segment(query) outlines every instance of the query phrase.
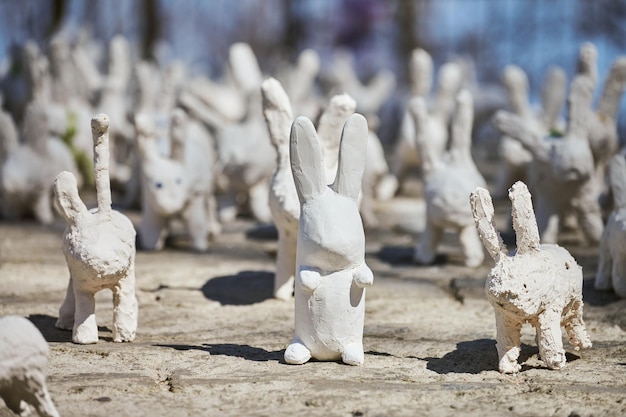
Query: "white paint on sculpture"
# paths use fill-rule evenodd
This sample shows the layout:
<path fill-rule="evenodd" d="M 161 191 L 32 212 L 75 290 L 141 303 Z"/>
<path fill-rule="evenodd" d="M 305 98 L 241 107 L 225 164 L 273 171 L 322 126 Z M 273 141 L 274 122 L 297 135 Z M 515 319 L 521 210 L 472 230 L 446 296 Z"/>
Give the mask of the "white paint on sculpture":
<path fill-rule="evenodd" d="M 364 320 L 365 287 L 373 284 L 373 274 L 364 261 L 364 237 L 363 226 L 358 212 L 357 199 L 360 192 L 365 160 L 365 153 L 368 128 L 364 116 L 356 114 L 349 117 L 343 129 L 339 153 L 338 167 L 333 185 L 328 186 L 320 143 L 313 124 L 304 117 L 297 118 L 292 125 L 290 141 L 290 156 L 293 175 L 301 207 L 298 235 L 295 288 L 295 336 L 285 352 L 285 361 L 290 364 L 302 364 L 313 358 L 320 360 L 342 360 L 345 364 L 360 365 L 365 361 L 362 340 Z"/>
<path fill-rule="evenodd" d="M 263 107 L 270 138 L 277 152 L 276 167 L 271 181 L 269 195 L 269 203 L 273 220 L 278 232 L 277 257 L 273 295 L 277 298 L 286 300 L 292 297 L 296 264 L 296 253 L 300 205 L 289 161 L 289 140 L 290 130 L 293 119 L 289 98 L 277 80 L 271 78 L 264 81 L 262 85 Z"/>
<path fill-rule="evenodd" d="M 46 385 L 46 376 L 49 358 L 49 350 L 47 342 L 37 328 L 26 318 L 18 316 L 5 316 L 0 319 L 0 397 L 11 411 L 18 415 L 24 416 L 29 413 L 29 406 L 34 408 L 39 417 L 60 417 L 52 401 Z"/>
<path fill-rule="evenodd" d="M 599 290 L 614 290 L 616 294 L 622 298 L 626 298 L 626 162 L 623 155 L 619 154 L 613 157 L 610 164 L 609 177 L 610 186 L 613 196 L 615 206 L 607 222 L 600 242 L 598 270 L 595 279 L 595 288 Z"/>
<path fill-rule="evenodd" d="M 457 98 L 457 108 L 453 122 L 450 149 L 442 157 L 436 144 L 433 146 L 428 135 L 427 121 L 429 117 L 424 99 L 420 97 L 413 98 L 409 105 L 411 113 L 415 120 L 416 132 L 416 145 L 422 158 L 422 167 L 424 178 L 424 198 L 426 202 L 426 226 L 416 247 L 414 258 L 418 263 L 427 264 L 434 262 L 444 230 L 452 229 L 458 232 L 466 266 L 477 267 L 483 263 L 484 253 L 474 226 L 471 210 L 467 203 L 467 196 L 477 186 L 485 186 L 486 182 L 477 168 L 471 156 L 471 135 L 473 119 L 473 105 L 471 93 L 462 89 Z"/>
<path fill-rule="evenodd" d="M 517 373 L 522 369 L 518 361 L 520 353 L 520 333 L 523 323 L 530 323 L 536 330 L 540 357 L 549 369 L 559 369 L 566 365 L 566 356 L 562 341 L 561 326 L 565 327 L 571 344 L 578 350 L 590 348 L 592 344 L 584 324 L 582 294 L 583 276 L 582 269 L 566 249 L 554 244 L 540 244 L 539 230 L 534 216 L 530 192 L 524 183 L 518 181 L 510 188 L 509 197 L 512 203 L 513 226 L 516 232 L 517 248 L 513 254 L 509 254 L 495 226 L 493 204 L 488 191 L 480 186 L 469 197 L 476 227 L 484 245 L 496 264 L 489 274 L 485 283 L 486 294 L 495 311 L 499 368 L 501 373 Z"/>
<path fill-rule="evenodd" d="M 72 329 L 72 342 L 82 344 L 96 343 L 99 339 L 95 313 L 95 294 L 102 289 L 110 289 L 113 293 L 113 342 L 129 342 L 134 340 L 137 327 L 138 306 L 135 294 L 135 231 L 131 222 L 127 217 L 111 208 L 110 176 L 108 171 L 109 159 L 108 115 L 100 114 L 93 118 L 91 123 L 94 145 L 94 162 L 98 208 L 89 211 L 80 198 L 75 176 L 68 172 L 62 172 L 56 177 L 54 185 L 57 207 L 68 223 L 63 239 L 63 250 L 70 274 L 70 278 L 65 299 L 59 310 L 59 318 L 56 324 L 61 329 Z"/>

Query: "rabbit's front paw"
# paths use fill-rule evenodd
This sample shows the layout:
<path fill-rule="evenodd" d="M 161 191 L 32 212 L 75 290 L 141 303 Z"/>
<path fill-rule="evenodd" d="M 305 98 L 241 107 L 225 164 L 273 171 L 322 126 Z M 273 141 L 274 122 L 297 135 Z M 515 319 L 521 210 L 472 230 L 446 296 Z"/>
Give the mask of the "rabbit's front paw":
<path fill-rule="evenodd" d="M 355 271 L 353 277 L 355 283 L 361 288 L 367 287 L 372 285 L 374 278 L 373 273 L 369 267 L 363 262 Z"/>
<path fill-rule="evenodd" d="M 301 284 L 303 288 L 309 291 L 313 291 L 320 285 L 322 277 L 318 271 L 311 268 L 310 267 L 300 266 L 299 273 Z"/>

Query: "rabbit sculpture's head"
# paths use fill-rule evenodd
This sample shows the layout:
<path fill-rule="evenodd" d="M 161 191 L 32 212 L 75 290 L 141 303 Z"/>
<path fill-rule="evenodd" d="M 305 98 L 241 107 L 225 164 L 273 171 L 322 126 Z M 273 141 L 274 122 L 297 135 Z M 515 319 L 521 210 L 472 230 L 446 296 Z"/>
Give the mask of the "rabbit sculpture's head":
<path fill-rule="evenodd" d="M 554 140 L 551 150 L 551 158 L 550 156 L 553 177 L 566 182 L 580 182 L 588 180 L 593 173 L 594 169 L 593 155 L 587 141 L 583 139 L 569 138 L 571 139 L 560 139 Z"/>
<path fill-rule="evenodd" d="M 136 120 L 137 138 L 142 169 L 142 190 L 144 197 L 144 204 L 148 204 L 155 211 L 159 214 L 166 217 L 174 215 L 181 211 L 188 200 L 190 192 L 190 186 L 185 168 L 184 161 L 172 159 L 160 155 L 154 140 L 152 127 L 150 121 L 143 117 L 138 116 Z"/>
<path fill-rule="evenodd" d="M 292 125 L 290 139 L 290 152 L 291 166 L 301 207 L 298 245 L 299 263 L 317 268 L 328 273 L 355 266 L 363 261 L 365 241 L 362 222 L 358 211 L 357 198 L 361 189 L 361 182 L 364 169 L 368 128 L 365 118 L 359 114 L 354 114 L 346 122 L 342 132 L 337 173 L 334 183 L 328 187 L 324 166 L 321 147 L 314 127 L 310 120 L 305 117 L 298 117 Z"/>

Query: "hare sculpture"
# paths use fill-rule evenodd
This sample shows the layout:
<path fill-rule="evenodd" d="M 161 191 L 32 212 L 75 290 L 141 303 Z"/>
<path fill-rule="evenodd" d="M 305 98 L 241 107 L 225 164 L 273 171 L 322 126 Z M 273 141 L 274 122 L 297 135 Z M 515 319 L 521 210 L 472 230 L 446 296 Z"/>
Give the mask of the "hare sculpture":
<path fill-rule="evenodd" d="M 27 404 L 35 408 L 38 415 L 42 417 L 60 417 L 50 397 L 45 381 L 49 358 L 49 350 L 47 342 L 37 328 L 26 318 L 18 316 L 5 316 L 0 319 L 0 396 L 10 410 L 19 415 L 27 415 Z"/>
<path fill-rule="evenodd" d="M 608 220 L 601 239 L 599 254 L 599 264 L 594 287 L 599 290 L 608 290 L 613 289 L 618 296 L 626 299 L 626 162 L 623 155 L 619 154 L 614 156 L 610 163 L 609 178 L 610 185 L 613 196 L 615 207 Z"/>
<path fill-rule="evenodd" d="M 583 233 L 589 242 L 597 243 L 601 237 L 603 226 L 599 204 L 597 200 L 598 193 L 596 184 L 593 179 L 594 169 L 594 161 L 588 140 L 588 125 L 592 94 L 592 82 L 588 76 L 578 74 L 572 83 L 569 98 L 569 109 L 567 133 L 563 137 L 543 136 L 531 130 L 521 117 L 502 111 L 498 112 L 493 119 L 494 125 L 503 133 L 517 140 L 534 155 L 529 168 L 529 186 L 535 195 L 537 202 L 537 219 L 542 243 L 557 243 L 560 224 L 559 219 L 570 213 L 575 213 Z"/>
<path fill-rule="evenodd" d="M 419 264 L 431 264 L 435 259 L 438 247 L 445 229 L 452 229 L 458 232 L 466 267 L 477 267 L 484 261 L 484 253 L 474 226 L 471 210 L 467 204 L 467 197 L 476 186 L 485 186 L 485 181 L 471 157 L 471 133 L 473 117 L 473 103 L 471 94 L 464 89 L 457 97 L 457 108 L 453 123 L 450 148 L 442 157 L 436 145 L 430 142 L 426 121 L 429 117 L 423 98 L 415 96 L 410 103 L 410 110 L 415 120 L 417 148 L 422 156 L 424 177 L 424 197 L 426 201 L 426 227 L 416 247 L 414 258 Z"/>
<path fill-rule="evenodd" d="M 288 299 L 292 298 L 294 278 L 296 267 L 296 251 L 300 206 L 289 162 L 289 138 L 291 126 L 293 119 L 290 101 L 281 85 L 276 79 L 270 78 L 263 82 L 261 88 L 263 99 L 263 109 L 271 141 L 276 149 L 277 157 L 277 164 L 270 184 L 269 199 L 270 208 L 278 233 L 277 262 L 273 293 L 274 297 L 281 299 Z"/>
<path fill-rule="evenodd" d="M 562 341 L 561 326 L 565 327 L 571 343 L 577 350 L 591 347 L 591 342 L 583 321 L 582 285 L 583 281 L 582 269 L 566 249 L 554 244 L 540 244 L 537 225 L 534 215 L 530 193 L 524 183 L 516 182 L 509 191 L 509 197 L 512 203 L 513 226 L 516 232 L 517 250 L 510 256 L 495 226 L 493 205 L 490 194 L 485 188 L 479 187 L 472 192 L 470 200 L 476 227 L 484 245 L 496 264 L 486 279 L 486 294 L 495 311 L 497 331 L 497 348 L 499 359 L 499 370 L 503 373 L 515 373 L 521 370 L 518 360 L 520 353 L 520 329 L 526 321 L 536 328 L 540 357 L 549 369 L 560 369 L 567 363 Z"/>
<path fill-rule="evenodd" d="M 365 288 L 373 283 L 373 273 L 364 262 L 364 231 L 357 204 L 363 174 L 368 127 L 364 117 L 355 113 L 345 123 L 341 137 L 336 175 L 333 184 L 328 187 L 320 143 L 313 124 L 305 117 L 298 117 L 292 125 L 290 139 L 290 153 L 291 167 L 300 204 L 300 215 L 297 245 L 295 289 L 295 336 L 283 355 L 288 364 L 302 364 L 313 358 L 320 360 L 342 360 L 345 364 L 360 365 L 365 361 L 362 340 L 364 321 Z"/>
<path fill-rule="evenodd" d="M 127 217 L 111 208 L 110 179 L 108 169 L 109 159 L 108 134 L 109 120 L 107 115 L 101 114 L 92 119 L 91 125 L 94 143 L 94 161 L 98 208 L 89 211 L 80 198 L 75 177 L 70 172 L 62 172 L 55 178 L 54 187 L 57 206 L 68 224 L 63 237 L 63 250 L 70 273 L 70 278 L 66 297 L 60 308 L 57 326 L 62 329 L 72 329 L 72 341 L 79 344 L 97 343 L 98 339 L 94 295 L 102 289 L 112 289 L 114 306 L 113 315 L 113 342 L 129 342 L 134 340 L 137 326 L 138 306 L 135 294 L 135 229 Z"/>

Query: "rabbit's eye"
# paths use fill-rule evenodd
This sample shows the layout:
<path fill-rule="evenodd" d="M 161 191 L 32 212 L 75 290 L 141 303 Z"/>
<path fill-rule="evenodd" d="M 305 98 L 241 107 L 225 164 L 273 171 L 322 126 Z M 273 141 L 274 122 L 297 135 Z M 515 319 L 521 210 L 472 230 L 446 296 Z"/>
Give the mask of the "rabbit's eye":
<path fill-rule="evenodd" d="M 157 189 L 161 189 L 163 187 L 163 183 L 161 182 L 157 182 L 156 181 L 155 186 Z"/>

